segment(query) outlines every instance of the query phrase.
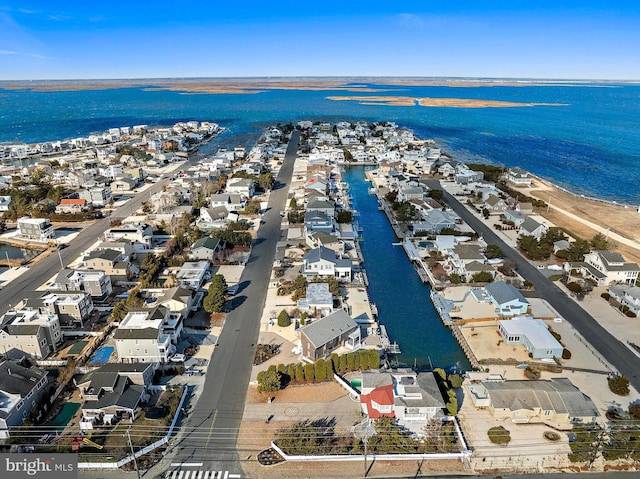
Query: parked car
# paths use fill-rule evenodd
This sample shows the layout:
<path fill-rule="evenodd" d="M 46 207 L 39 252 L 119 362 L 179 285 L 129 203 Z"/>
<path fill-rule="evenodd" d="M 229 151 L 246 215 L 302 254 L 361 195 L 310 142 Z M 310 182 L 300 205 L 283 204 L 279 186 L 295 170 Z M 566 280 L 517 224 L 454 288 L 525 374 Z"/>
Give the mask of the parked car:
<path fill-rule="evenodd" d="M 187 357 L 183 354 L 177 353 L 179 354 L 174 354 L 170 359 L 171 362 L 177 362 L 175 363 L 184 362 L 186 358 Z"/>

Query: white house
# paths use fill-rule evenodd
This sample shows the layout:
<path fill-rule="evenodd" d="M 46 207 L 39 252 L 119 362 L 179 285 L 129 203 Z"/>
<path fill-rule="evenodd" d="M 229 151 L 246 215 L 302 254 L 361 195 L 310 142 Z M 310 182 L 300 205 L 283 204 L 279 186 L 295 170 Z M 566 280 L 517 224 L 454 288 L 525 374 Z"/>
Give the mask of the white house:
<path fill-rule="evenodd" d="M 634 286 L 630 286 L 626 284 L 614 284 L 609 287 L 608 291 L 611 297 L 620 303 L 621 305 L 626 306 L 636 315 L 640 315 L 640 287 Z"/>
<path fill-rule="evenodd" d="M 302 275 L 309 277 L 327 277 L 331 276 L 336 278 L 340 281 L 351 281 L 352 271 L 352 264 L 350 259 L 346 259 L 338 258 L 334 250 L 321 246 L 308 252 L 303 258 Z"/>
<path fill-rule="evenodd" d="M 155 362 L 166 363 L 175 350 L 171 335 L 164 331 L 163 324 L 170 316 L 170 312 L 168 308 L 160 306 L 152 310 L 130 310 L 120 324 L 114 334 L 118 358 L 123 362 L 133 363 L 138 362 Z"/>
<path fill-rule="evenodd" d="M 208 276 L 210 276 L 209 268 L 210 264 L 209 261 L 201 260 L 203 261 L 185 262 L 177 273 L 177 277 L 181 282 L 185 286 L 196 289 L 201 287 L 204 283 Z"/>
<path fill-rule="evenodd" d="M 549 229 L 549 227 L 543 223 L 541 223 L 529 216 L 520 224 L 519 231 L 520 235 L 528 236 L 532 236 L 538 241 L 540 241 L 543 235 L 547 233 Z"/>
<path fill-rule="evenodd" d="M 46 242 L 55 238 L 55 232 L 53 226 L 48 218 L 35 218 L 23 217 L 18 219 L 17 224 L 20 232 L 19 236 L 22 238 L 42 242 Z"/>
<path fill-rule="evenodd" d="M 635 284 L 640 272 L 640 268 L 637 263 L 633 263 L 625 262 L 621 254 L 609 251 L 596 250 L 585 255 L 584 259 L 584 263 L 579 263 L 565 264 L 565 269 L 577 269 L 582 273 L 585 278 L 593 280 L 599 285 L 607 285 L 615 282 L 620 283 Z"/>
<path fill-rule="evenodd" d="M 532 359 L 550 359 L 562 357 L 563 347 L 549 331 L 547 326 L 543 321 L 525 317 L 515 317 L 510 320 L 500 320 L 498 323 L 498 332 L 507 344 L 522 344 L 531 355 Z"/>

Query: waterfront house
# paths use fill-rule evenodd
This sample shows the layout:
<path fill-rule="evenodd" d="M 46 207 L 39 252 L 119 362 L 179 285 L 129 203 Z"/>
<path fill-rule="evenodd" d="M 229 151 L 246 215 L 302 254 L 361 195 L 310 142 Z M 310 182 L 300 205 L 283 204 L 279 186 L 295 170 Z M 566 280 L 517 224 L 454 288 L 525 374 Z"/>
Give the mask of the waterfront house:
<path fill-rule="evenodd" d="M 21 426 L 32 410 L 36 408 L 46 389 L 47 383 L 47 372 L 34 366 L 26 368 L 17 362 L 6 360 L 0 363 L 0 440 L 10 439 L 12 429 Z M 38 411 L 39 416 L 45 411 Z"/>
<path fill-rule="evenodd" d="M 511 222 L 514 226 L 519 228 L 528 216 L 519 211 L 510 209 L 506 209 L 503 213 L 503 219 L 507 222 Z"/>
<path fill-rule="evenodd" d="M 23 217 L 18 219 L 17 224 L 20 238 L 30 240 L 41 242 L 47 242 L 55 238 L 55 232 L 53 226 L 48 218 L 35 218 Z"/>
<path fill-rule="evenodd" d="M 323 316 L 325 316 L 333 312 L 333 296 L 329 290 L 329 284 L 323 282 L 321 283 L 309 283 L 306 288 L 306 293 L 305 297 L 297 301 L 297 308 L 312 315 L 319 313 Z"/>
<path fill-rule="evenodd" d="M 213 261 L 216 256 L 223 248 L 224 243 L 218 238 L 204 237 L 199 239 L 190 247 L 189 254 L 189 258 L 196 260 L 205 260 L 213 262 Z"/>
<path fill-rule="evenodd" d="M 320 231 L 305 235 L 306 244 L 312 248 L 316 248 L 322 246 L 333 250 L 338 255 L 344 255 L 345 251 L 345 242 L 336 236 L 331 234 Z"/>
<path fill-rule="evenodd" d="M 133 423 L 143 403 L 150 398 L 146 388 L 151 385 L 156 364 L 149 362 L 140 362 L 133 364 L 109 363 L 89 372 L 74 380 L 79 391 L 80 398 L 84 400 L 82 407 L 82 417 L 84 422 L 100 420 L 106 424 L 111 424 L 115 421 L 126 419 Z"/>
<path fill-rule="evenodd" d="M 474 244 L 457 244 L 452 249 L 449 256 L 449 261 L 453 268 L 454 272 L 462 276 L 466 276 L 466 265 L 475 262 L 483 263 L 486 262 L 486 258 L 483 253 L 481 246 Z"/>
<path fill-rule="evenodd" d="M 362 382 L 360 400 L 362 411 L 369 419 L 376 419 L 382 417 L 396 418 L 399 424 L 414 431 L 419 430 L 430 420 L 442 414 L 442 410 L 445 406 L 439 387 L 432 372 L 423 372 L 419 373 L 407 368 L 401 368 L 388 371 L 372 370 L 362 372 Z"/>
<path fill-rule="evenodd" d="M 507 177 L 507 181 L 517 186 L 530 186 L 532 183 L 532 178 L 528 172 L 517 167 L 508 169 Z"/>
<path fill-rule="evenodd" d="M 335 203 L 329 199 L 318 196 L 310 199 L 307 203 L 305 211 L 308 212 L 320 212 L 324 214 L 327 218 L 333 219 L 335 211 Z"/>
<path fill-rule="evenodd" d="M 529 215 L 533 213 L 533 207 L 532 203 L 528 202 L 518 202 L 516 205 L 515 210 L 523 214 L 524 215 Z"/>
<path fill-rule="evenodd" d="M 333 223 L 333 218 L 327 215 L 324 211 L 318 210 L 307 210 L 304 214 L 304 223 L 305 233 L 308 235 L 318 232 L 330 233 L 334 230 Z"/>
<path fill-rule="evenodd" d="M 44 359 L 52 353 L 56 352 L 63 342 L 63 338 L 59 320 L 56 314 L 44 313 L 37 309 L 24 307 L 19 309 L 11 309 L 6 313 L 0 322 L 0 349 L 6 357 L 18 359 L 25 356 L 37 359 Z"/>
<path fill-rule="evenodd" d="M 640 272 L 640 267 L 635 263 L 630 263 L 625 261 L 621 254 L 610 251 L 596 250 L 589 253 L 584 256 L 584 262 L 570 263 L 565 263 L 564 267 L 566 271 L 576 270 L 585 278 L 593 282 L 599 286 L 608 285 L 615 282 L 633 285 L 636 281 Z"/>
<path fill-rule="evenodd" d="M 566 378 L 554 378 L 550 380 L 486 380 L 479 383 L 467 383 L 466 388 L 475 406 L 488 409 L 492 416 L 499 420 L 509 419 L 515 424 L 542 423 L 559 430 L 570 430 L 574 424 L 589 424 L 594 422 L 599 415 L 598 409 L 591 399 L 582 392 Z"/>
<path fill-rule="evenodd" d="M 522 344 L 531 355 L 532 359 L 550 359 L 562 357 L 563 347 L 550 332 L 546 324 L 542 321 L 527 317 L 514 317 L 513 319 L 507 320 L 500 320 L 498 323 L 498 332 L 504 340 L 506 344 Z"/>
<path fill-rule="evenodd" d="M 303 258 L 302 273 L 306 277 L 311 278 L 316 277 L 320 278 L 325 277 L 334 277 L 341 281 L 350 282 L 352 277 L 352 264 L 350 259 L 343 259 L 338 257 L 334 250 L 321 246 L 306 253 Z"/>
<path fill-rule="evenodd" d="M 627 284 L 615 284 L 608 287 L 608 292 L 612 298 L 620 303 L 623 307 L 625 306 L 637 316 L 640 315 L 640 287 L 635 286 L 631 286 Z"/>
<path fill-rule="evenodd" d="M 315 320 L 311 323 L 302 327 L 299 329 L 302 351 L 302 355 L 305 360 L 312 362 L 320 358 L 326 358 L 339 348 L 344 347 L 350 350 L 356 350 L 360 345 L 361 338 L 360 327 L 342 308 L 334 312 L 323 318 Z"/>
<path fill-rule="evenodd" d="M 547 233 L 549 229 L 549 227 L 543 223 L 541 223 L 529 216 L 522 222 L 519 228 L 519 235 L 529 236 L 533 236 L 537 241 L 540 241 L 543 235 Z"/>
<path fill-rule="evenodd" d="M 498 281 L 485 286 L 483 289 L 486 296 L 496 309 L 496 312 L 501 316 L 517 316 L 527 314 L 530 304 L 518 290 L 512 285 L 508 284 L 503 281 Z"/>
<path fill-rule="evenodd" d="M 422 232 L 426 232 L 430 234 L 436 234 L 446 228 L 454 228 L 459 218 L 453 211 L 443 211 L 434 209 L 423 215 L 422 221 L 416 222 L 412 225 L 414 233 Z"/>
<path fill-rule="evenodd" d="M 88 207 L 86 199 L 78 198 L 65 198 L 60 200 L 60 204 L 56 206 L 55 212 L 58 214 L 65 213 L 75 214 L 83 212 L 88 210 Z"/>

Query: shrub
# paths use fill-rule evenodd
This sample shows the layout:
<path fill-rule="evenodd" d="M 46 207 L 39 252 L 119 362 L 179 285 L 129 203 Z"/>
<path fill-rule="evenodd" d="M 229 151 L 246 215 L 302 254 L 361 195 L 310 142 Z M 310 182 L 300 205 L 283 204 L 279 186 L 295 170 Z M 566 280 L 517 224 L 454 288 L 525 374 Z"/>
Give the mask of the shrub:
<path fill-rule="evenodd" d="M 282 377 L 281 373 L 274 368 L 274 369 L 269 368 L 268 370 L 259 372 L 257 376 L 258 385 L 257 389 L 259 393 L 266 392 L 271 392 L 276 391 L 281 389 L 282 385 Z"/>
<path fill-rule="evenodd" d="M 510 437 L 510 432 L 502 426 L 497 426 L 489 429 L 488 432 L 488 437 L 492 443 L 497 444 L 505 445 L 509 443 L 511 438 Z"/>
<path fill-rule="evenodd" d="M 535 380 L 539 379 L 541 375 L 540 371 L 530 366 L 528 366 L 524 371 L 525 376 L 529 379 L 533 379 Z"/>
<path fill-rule="evenodd" d="M 625 396 L 629 395 L 630 390 L 629 389 L 629 380 L 622 375 L 612 377 L 608 379 L 608 384 L 610 389 L 613 393 L 618 395 Z"/>
<path fill-rule="evenodd" d="M 629 414 L 631 418 L 636 420 L 640 420 L 640 403 L 635 403 L 629 407 Z"/>
<path fill-rule="evenodd" d="M 571 358 L 572 354 L 571 353 L 568 349 L 564 348 L 562 354 L 562 359 L 563 359 L 567 360 Z"/>
<path fill-rule="evenodd" d="M 315 379 L 315 369 L 313 364 L 305 364 L 304 367 L 304 377 L 305 381 L 314 381 Z"/>
<path fill-rule="evenodd" d="M 342 373 L 347 371 L 347 355 L 345 354 L 339 356 L 339 372 Z"/>
<path fill-rule="evenodd" d="M 457 398 L 455 391 L 451 390 L 450 389 L 447 393 L 448 397 L 448 402 L 446 403 L 446 407 L 447 411 L 450 416 L 454 416 L 456 415 L 458 411 Z"/>
<path fill-rule="evenodd" d="M 601 295 L 602 298 L 608 301 L 609 301 L 611 297 L 609 293 L 605 292 L 604 291 Z"/>
<path fill-rule="evenodd" d="M 297 363 L 295 367 L 295 377 L 296 381 L 304 381 L 304 371 L 303 364 L 301 363 Z"/>
<path fill-rule="evenodd" d="M 463 381 L 462 377 L 458 374 L 452 374 L 448 376 L 448 379 L 449 383 L 453 389 L 457 389 L 461 387 Z"/>
<path fill-rule="evenodd" d="M 634 318 L 636 317 L 636 314 L 632 311 L 628 310 L 624 313 L 627 317 Z"/>
<path fill-rule="evenodd" d="M 282 310 L 279 314 L 277 319 L 277 323 L 279 327 L 287 327 L 291 324 L 291 320 L 288 313 L 284 310 Z"/>
<path fill-rule="evenodd" d="M 582 292 L 582 288 L 579 283 L 573 282 L 572 282 L 567 284 L 567 289 L 572 292 L 577 294 L 578 293 Z"/>
<path fill-rule="evenodd" d="M 315 372 L 315 379 L 319 381 L 324 381 L 326 378 L 326 363 L 324 359 L 322 358 L 317 359 L 314 364 Z"/>

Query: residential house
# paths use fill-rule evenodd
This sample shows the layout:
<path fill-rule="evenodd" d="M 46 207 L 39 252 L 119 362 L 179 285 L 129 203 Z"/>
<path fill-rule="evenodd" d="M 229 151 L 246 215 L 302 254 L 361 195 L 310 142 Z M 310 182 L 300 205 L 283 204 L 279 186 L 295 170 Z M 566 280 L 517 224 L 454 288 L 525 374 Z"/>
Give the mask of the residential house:
<path fill-rule="evenodd" d="M 511 168 L 508 170 L 507 177 L 508 182 L 518 186 L 530 186 L 532 183 L 532 178 L 528 172 L 517 167 L 515 168 Z"/>
<path fill-rule="evenodd" d="M 171 333 L 175 333 L 175 330 L 164 332 L 164 326 L 165 320 L 168 324 L 176 321 L 171 318 L 169 309 L 161 305 L 152 309 L 142 309 L 130 310 L 121 322 L 114 334 L 114 338 L 118 357 L 124 363 L 155 362 L 166 363 L 175 351 L 175 347 Z"/>
<path fill-rule="evenodd" d="M 33 366 L 27 368 L 16 362 L 10 361 L 3 361 L 0 365 L 0 440 L 10 439 L 12 429 L 20 426 L 38 404 L 46 390 L 47 383 L 47 372 Z"/>
<path fill-rule="evenodd" d="M 227 212 L 236 211 L 242 211 L 248 202 L 239 194 L 219 193 L 221 194 L 217 194 L 211 195 L 210 200 L 211 209 L 212 208 L 224 207 Z"/>
<path fill-rule="evenodd" d="M 435 209 L 428 212 L 424 215 L 422 220 L 413 224 L 413 229 L 414 233 L 422 232 L 426 232 L 430 234 L 435 234 L 439 233 L 446 228 L 454 228 L 459 219 L 459 217 L 452 211 L 443 211 Z"/>
<path fill-rule="evenodd" d="M 533 204 L 529 202 L 518 202 L 516 205 L 515 210 L 523 214 L 524 215 L 529 215 L 533 213 Z"/>
<path fill-rule="evenodd" d="M 121 253 L 124 258 L 131 258 L 135 256 L 135 247 L 134 242 L 128 239 L 120 239 L 122 240 L 108 241 L 100 242 L 96 249 L 99 250 L 103 250 L 108 249 L 115 250 Z"/>
<path fill-rule="evenodd" d="M 100 420 L 107 425 L 126 418 L 132 423 L 141 409 L 141 405 L 150 398 L 146 388 L 151 385 L 156 364 L 149 362 L 140 362 L 132 364 L 109 363 L 89 372 L 74 380 L 80 392 L 80 398 L 84 400 L 82 407 L 82 415 L 84 423 L 90 420 Z"/>
<path fill-rule="evenodd" d="M 111 228 L 105 231 L 104 234 L 105 241 L 117 241 L 125 239 L 131 240 L 134 244 L 134 251 L 139 252 L 143 252 L 150 249 L 152 245 L 153 232 L 151 225 L 144 223 L 135 223 L 133 224 L 124 224 L 120 226 Z"/>
<path fill-rule="evenodd" d="M 85 267 L 91 270 L 99 270 L 104 271 L 107 275 L 120 278 L 131 279 L 139 272 L 134 266 L 120 251 L 108 249 L 92 251 L 84 260 Z"/>
<path fill-rule="evenodd" d="M 79 193 L 80 198 L 86 200 L 88 204 L 90 204 L 96 207 L 103 207 L 109 204 L 113 199 L 112 191 L 110 187 L 105 187 L 97 186 L 81 190 Z"/>
<path fill-rule="evenodd" d="M 52 283 L 48 287 L 49 290 L 60 291 L 86 291 L 95 299 L 100 301 L 106 299 L 112 292 L 112 285 L 110 276 L 103 271 L 97 270 L 77 270 L 65 268 L 60 271 Z"/>
<path fill-rule="evenodd" d="M 485 208 L 491 213 L 496 214 L 500 214 L 507 210 L 508 206 L 504 199 L 501 198 L 492 194 L 490 194 L 485 201 Z"/>
<path fill-rule="evenodd" d="M 56 352 L 62 343 L 63 339 L 59 320 L 56 314 L 44 313 L 37 309 L 27 308 L 10 309 L 4 316 L 0 325 L 0 349 L 6 357 L 18 359 L 25 355 L 37 359 L 44 359 L 50 354 Z"/>
<path fill-rule="evenodd" d="M 333 250 L 338 256 L 344 255 L 345 251 L 345 242 L 341 239 L 334 235 L 320 231 L 318 231 L 310 235 L 306 235 L 306 243 L 309 247 L 314 248 L 322 246 Z"/>
<path fill-rule="evenodd" d="M 237 194 L 246 198 L 250 198 L 254 195 L 255 191 L 255 181 L 251 179 L 247 178 L 228 178 L 226 186 L 226 192 L 230 194 Z"/>
<path fill-rule="evenodd" d="M 122 176 L 115 179 L 110 185 L 111 190 L 117 193 L 122 192 L 127 192 L 132 190 L 136 187 L 138 183 L 138 179 L 128 176 Z"/>
<path fill-rule="evenodd" d="M 350 259 L 344 259 L 337 257 L 336 252 L 323 246 L 321 246 L 306 253 L 303 258 L 302 275 L 309 277 L 327 277 L 331 276 L 336 278 L 340 281 L 351 282 L 352 274 L 352 264 Z"/>
<path fill-rule="evenodd" d="M 224 247 L 224 243 L 218 238 L 208 237 L 204 237 L 197 240 L 191 247 L 189 253 L 189 258 L 197 260 L 205 260 L 213 262 L 217 255 Z"/>
<path fill-rule="evenodd" d="M 335 212 L 335 203 L 325 197 L 313 197 L 307 203 L 305 211 L 308 212 L 312 211 L 315 212 L 320 212 L 324 213 L 327 218 L 333 219 Z"/>
<path fill-rule="evenodd" d="M 86 320 L 90 317 L 94 310 L 93 302 L 89 293 L 85 291 L 58 291 L 56 292 L 46 292 L 38 297 L 26 299 L 25 303 L 27 307 L 38 308 L 44 313 L 54 314 L 58 316 L 61 327 L 66 328 L 82 328 Z"/>
<path fill-rule="evenodd" d="M 75 214 L 81 213 L 88 210 L 88 207 L 86 199 L 78 198 L 65 198 L 60 200 L 60 204 L 56 206 L 55 212 L 58 214 L 64 213 Z"/>
<path fill-rule="evenodd" d="M 8 211 L 9 207 L 11 203 L 11 197 L 9 196 L 0 196 L 0 213 L 4 213 L 4 212 Z"/>
<path fill-rule="evenodd" d="M 640 315 L 640 287 L 636 286 L 631 286 L 627 284 L 614 284 L 608 287 L 608 292 L 612 298 L 622 305 L 628 307 L 630 311 L 637 315 L 636 316 Z"/>
<path fill-rule="evenodd" d="M 503 281 L 498 281 L 485 286 L 483 289 L 489 300 L 495 307 L 497 313 L 501 316 L 518 316 L 527 314 L 530 304 L 518 290 L 512 285 L 508 284 Z"/>
<path fill-rule="evenodd" d="M 18 219 L 17 223 L 21 238 L 40 242 L 47 242 L 55 238 L 55 232 L 53 226 L 48 218 L 35 218 L 23 217 Z"/>
<path fill-rule="evenodd" d="M 571 243 L 567 240 L 560 240 L 553 243 L 553 250 L 554 254 L 556 254 L 560 251 L 564 251 L 568 250 L 571 246 Z"/>
<path fill-rule="evenodd" d="M 522 344 L 531 355 L 532 359 L 550 359 L 562 357 L 563 347 L 549 331 L 548 326 L 542 321 L 527 317 L 514 317 L 513 319 L 507 320 L 499 320 L 498 325 L 498 332 L 504 340 L 506 344 Z"/>
<path fill-rule="evenodd" d="M 526 236 L 532 236 L 538 241 L 549 231 L 549 227 L 543 223 L 541 223 L 529 216 L 522 222 L 519 228 L 519 234 Z"/>
<path fill-rule="evenodd" d="M 466 277 L 468 276 L 467 265 L 475 262 L 483 264 L 486 262 L 486 258 L 483 253 L 481 246 L 474 244 L 456 244 L 450 252 L 448 263 L 451 265 L 452 271 L 461 276 Z"/>
<path fill-rule="evenodd" d="M 329 290 L 329 286 L 328 283 L 320 282 L 322 283 L 309 283 L 306 288 L 306 293 L 305 297 L 297 301 L 297 308 L 312 315 L 319 312 L 323 317 L 333 312 L 333 296 Z"/>
<path fill-rule="evenodd" d="M 519 211 L 510 209 L 506 209 L 503 213 L 503 217 L 506 222 L 511 222 L 514 226 L 519 228 L 528 216 Z"/>
<path fill-rule="evenodd" d="M 194 308 L 196 304 L 196 292 L 190 289 L 180 286 L 176 286 L 171 288 L 146 288 L 140 291 L 145 301 L 145 307 L 154 308 L 158 306 L 162 306 L 168 309 L 171 314 L 170 316 L 175 319 L 176 314 L 184 320 Z M 182 326 L 177 323 L 172 325 L 172 329 L 182 329 Z M 178 337 L 180 333 L 172 332 L 173 336 Z M 170 326 L 168 323 L 164 327 Z"/>
<path fill-rule="evenodd" d="M 583 393 L 567 378 L 553 378 L 549 380 L 486 380 L 479 383 L 472 383 L 466 385 L 470 397 L 476 407 L 488 409 L 492 416 L 499 420 L 509 419 L 515 424 L 542 423 L 559 430 L 570 430 L 574 424 L 589 424 L 594 422 L 599 415 L 598 409 L 591 399 Z"/>
<path fill-rule="evenodd" d="M 564 265 L 567 270 L 576 269 L 586 278 L 593 281 L 599 286 L 614 283 L 624 283 L 634 285 L 640 272 L 640 268 L 637 263 L 632 263 L 626 262 L 620 253 L 609 251 L 597 250 L 589 253 L 584 256 L 584 262 L 578 263 L 568 263 Z"/>
<path fill-rule="evenodd" d="M 200 260 L 202 261 L 190 262 L 185 262 L 177 273 L 177 277 L 183 286 L 196 289 L 200 288 L 209 277 L 210 279 L 210 273 L 209 269 L 210 265 L 209 261 Z"/>
<path fill-rule="evenodd" d="M 342 308 L 323 318 L 315 320 L 311 323 L 300 328 L 299 331 L 303 358 L 312 362 L 320 358 L 326 358 L 337 349 L 343 347 L 354 350 L 360 346 L 361 336 L 360 327 Z"/>
<path fill-rule="evenodd" d="M 443 416 L 442 411 L 445 406 L 439 387 L 432 372 L 423 372 L 419 373 L 407 368 L 401 368 L 388 371 L 372 370 L 362 372 L 362 382 L 360 400 L 362 411 L 368 418 L 373 419 L 384 417 L 396 418 L 400 426 L 409 427 L 413 424 L 417 423 L 421 426 L 430 420 L 439 416 Z"/>
<path fill-rule="evenodd" d="M 309 235 L 318 232 L 331 233 L 334 229 L 332 217 L 327 215 L 324 211 L 313 211 L 306 210 L 304 216 L 304 225 L 306 234 Z"/>
<path fill-rule="evenodd" d="M 200 208 L 200 214 L 196 221 L 196 226 L 200 229 L 204 231 L 216 228 L 225 228 L 229 220 L 230 222 L 229 216 L 234 213 L 231 213 L 223 206 L 219 206 L 214 208 Z"/>

